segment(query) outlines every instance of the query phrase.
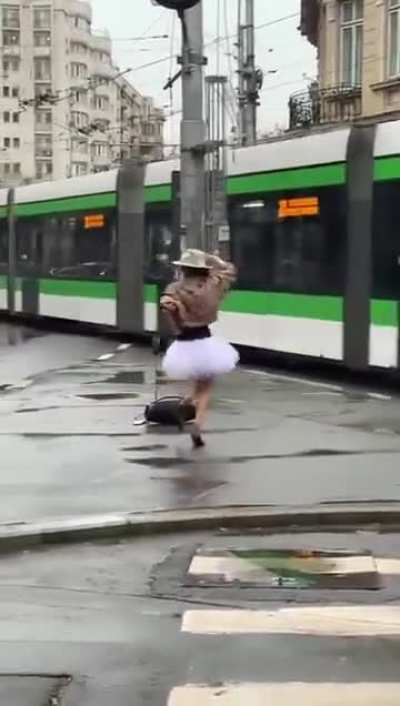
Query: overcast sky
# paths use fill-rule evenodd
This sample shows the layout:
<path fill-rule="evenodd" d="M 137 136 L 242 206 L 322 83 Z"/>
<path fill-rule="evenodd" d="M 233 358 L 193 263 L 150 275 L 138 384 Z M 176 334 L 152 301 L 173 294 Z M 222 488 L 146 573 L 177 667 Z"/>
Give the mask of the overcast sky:
<path fill-rule="evenodd" d="M 168 60 L 171 54 L 175 57 L 180 49 L 180 28 L 174 12 L 152 4 L 151 0 L 92 0 L 94 19 L 94 28 L 108 30 L 113 40 L 114 59 L 121 69 L 133 67 L 129 80 L 144 94 L 153 96 L 160 107 L 164 107 L 167 115 L 171 112 L 170 94 L 161 90 L 170 73 L 176 71 L 176 59 Z M 259 132 L 273 129 L 276 124 L 286 126 L 288 114 L 287 104 L 290 94 L 305 87 L 316 71 L 315 51 L 298 32 L 300 0 L 255 0 L 255 25 L 274 23 L 256 30 L 257 63 L 265 72 L 264 88 L 261 95 L 262 103 L 259 113 Z M 227 33 L 236 35 L 238 0 L 203 0 L 205 42 L 211 42 L 218 36 L 225 37 Z M 236 87 L 235 60 L 235 36 L 233 38 L 212 44 L 205 51 L 209 61 L 207 72 L 215 73 L 219 61 L 220 73 L 230 75 L 232 82 Z M 173 145 L 178 141 L 180 116 L 177 114 L 167 120 L 165 131 L 165 142 Z M 173 92 L 172 111 L 179 111 L 181 104 L 180 93 L 181 87 L 178 81 Z M 167 60 L 152 67 L 139 68 L 144 64 L 163 58 Z M 168 39 L 150 39 L 150 35 L 168 35 Z M 123 41 L 131 37 L 143 37 L 143 41 Z M 268 71 L 277 71 L 268 75 Z"/>

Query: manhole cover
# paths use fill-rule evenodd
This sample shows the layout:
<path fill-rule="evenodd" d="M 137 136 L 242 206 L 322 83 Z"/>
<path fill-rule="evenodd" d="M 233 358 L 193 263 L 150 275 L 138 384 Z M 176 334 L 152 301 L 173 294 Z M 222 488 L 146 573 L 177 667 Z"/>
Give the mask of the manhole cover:
<path fill-rule="evenodd" d="M 0 704 L 3 706 L 61 706 L 61 699 L 65 689 L 70 682 L 70 678 L 65 676 L 17 675 L 0 675 Z"/>
<path fill-rule="evenodd" d="M 374 559 L 369 553 L 357 554 L 338 552 L 253 549 L 233 549 L 225 550 L 199 549 L 194 556 L 190 564 L 186 584 L 206 587 L 230 585 L 239 583 L 244 586 L 260 586 L 272 588 L 319 589 L 364 589 L 371 590 L 380 588 L 379 576 Z"/>

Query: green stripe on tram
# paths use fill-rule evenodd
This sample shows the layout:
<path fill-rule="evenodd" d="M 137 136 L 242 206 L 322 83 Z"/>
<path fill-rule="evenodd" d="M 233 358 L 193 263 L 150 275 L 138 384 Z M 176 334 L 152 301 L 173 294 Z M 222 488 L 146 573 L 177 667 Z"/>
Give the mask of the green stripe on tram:
<path fill-rule="evenodd" d="M 92 209 L 111 208 L 115 207 L 117 203 L 117 195 L 114 191 L 109 193 L 95 194 L 82 196 L 70 197 L 45 201 L 20 204 L 16 204 L 15 209 L 16 215 L 22 217 L 83 211 Z M 146 203 L 159 203 L 171 201 L 172 195 L 172 188 L 169 184 L 146 187 L 145 194 L 145 199 Z"/>
<path fill-rule="evenodd" d="M 40 293 L 46 295 L 52 295 L 68 297 L 78 297 L 96 299 L 116 299 L 117 291 L 117 284 L 114 282 L 74 280 L 40 279 Z"/>
<path fill-rule="evenodd" d="M 227 296 L 222 305 L 222 311 L 234 313 L 251 314 L 267 316 L 280 316 L 342 322 L 343 318 L 343 297 L 293 294 L 274 292 L 259 292 L 234 290 Z"/>
<path fill-rule="evenodd" d="M 375 159 L 374 164 L 374 181 L 387 181 L 391 180 L 400 179 L 400 156 L 394 157 L 387 157 L 379 158 Z"/>
<path fill-rule="evenodd" d="M 397 301 L 387 300 L 371 300 L 370 315 L 371 323 L 378 326 L 396 327 L 397 328 L 399 324 L 399 304 Z"/>
<path fill-rule="evenodd" d="M 229 195 L 238 195 L 242 194 L 314 187 L 345 184 L 346 178 L 346 167 L 345 163 L 324 165 L 254 174 L 233 176 L 228 179 L 227 191 Z"/>
<path fill-rule="evenodd" d="M 46 279 L 40 279 L 40 293 L 46 295 L 70 297 L 76 297 L 100 299 L 117 299 L 117 282 L 74 280 Z M 157 303 L 157 287 L 154 285 L 145 285 L 144 290 L 144 298 L 147 303 Z"/>

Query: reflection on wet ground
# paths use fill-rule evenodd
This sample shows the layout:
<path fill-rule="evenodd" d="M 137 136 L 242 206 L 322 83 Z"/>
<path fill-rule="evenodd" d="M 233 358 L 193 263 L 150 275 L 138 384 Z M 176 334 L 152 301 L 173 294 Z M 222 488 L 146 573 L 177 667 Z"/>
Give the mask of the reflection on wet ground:
<path fill-rule="evenodd" d="M 25 343 L 31 339 L 45 336 L 46 332 L 41 331 L 28 327 L 10 323 L 0 323 L 0 349 L 3 347 L 14 346 Z"/>
<path fill-rule="evenodd" d="M 192 560 L 188 574 L 188 582 L 207 586 L 239 583 L 243 586 L 254 585 L 276 588 L 368 590 L 378 590 L 381 586 L 376 564 L 372 555 L 367 551 L 356 555 L 343 551 L 278 550 L 257 548 L 249 549 L 215 550 L 199 548 Z"/>

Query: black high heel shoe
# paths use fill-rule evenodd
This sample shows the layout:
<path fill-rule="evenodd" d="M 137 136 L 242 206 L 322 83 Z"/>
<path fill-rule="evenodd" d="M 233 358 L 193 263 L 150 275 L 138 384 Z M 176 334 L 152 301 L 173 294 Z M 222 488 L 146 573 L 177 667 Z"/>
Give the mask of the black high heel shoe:
<path fill-rule="evenodd" d="M 200 429 L 198 424 L 194 422 L 191 433 L 191 437 L 193 445 L 194 448 L 197 449 L 205 447 L 205 442 L 203 438 L 202 437 Z"/>

